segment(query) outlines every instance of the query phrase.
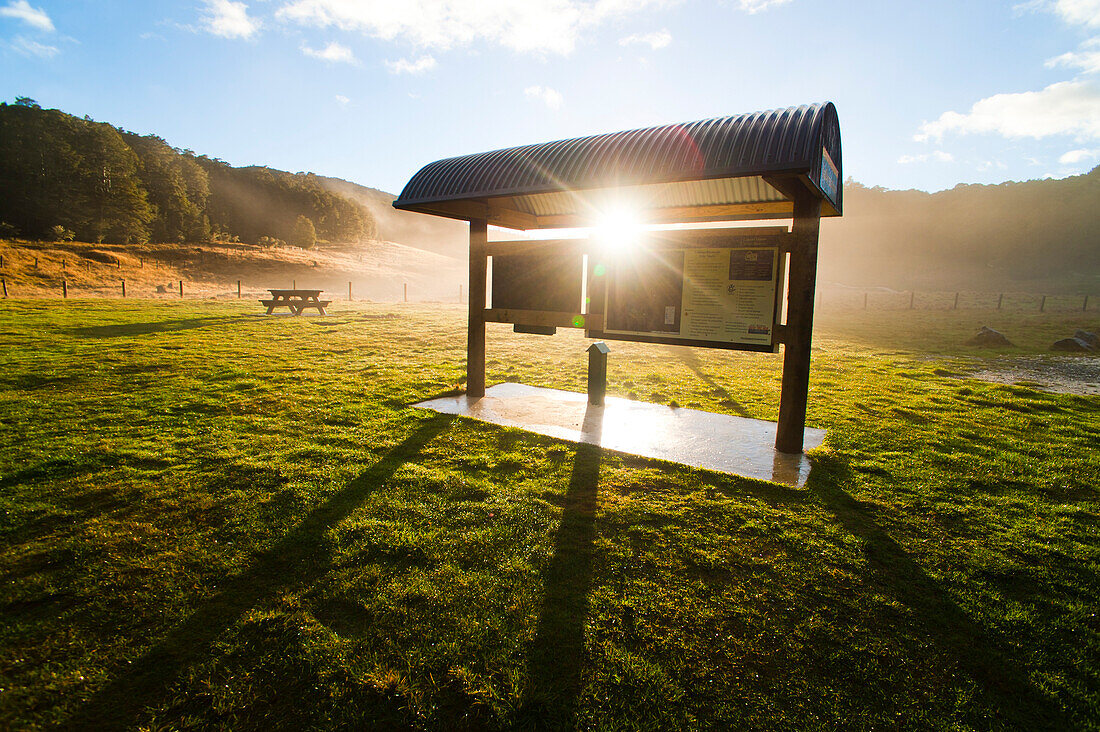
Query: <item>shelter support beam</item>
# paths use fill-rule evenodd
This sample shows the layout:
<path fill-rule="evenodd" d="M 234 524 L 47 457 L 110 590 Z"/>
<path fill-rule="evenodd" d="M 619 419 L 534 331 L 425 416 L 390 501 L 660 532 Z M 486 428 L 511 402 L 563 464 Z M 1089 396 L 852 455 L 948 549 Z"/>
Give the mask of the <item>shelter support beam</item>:
<path fill-rule="evenodd" d="M 820 220 L 822 202 L 803 188 L 794 198 L 794 212 L 788 293 L 788 321 L 786 327 L 780 405 L 775 447 L 781 453 L 802 453 L 807 406 Z"/>
<path fill-rule="evenodd" d="M 469 277 L 467 369 L 466 396 L 478 398 L 485 396 L 485 350 L 486 344 L 485 321 L 487 262 L 487 220 L 483 219 L 470 220 Z"/>

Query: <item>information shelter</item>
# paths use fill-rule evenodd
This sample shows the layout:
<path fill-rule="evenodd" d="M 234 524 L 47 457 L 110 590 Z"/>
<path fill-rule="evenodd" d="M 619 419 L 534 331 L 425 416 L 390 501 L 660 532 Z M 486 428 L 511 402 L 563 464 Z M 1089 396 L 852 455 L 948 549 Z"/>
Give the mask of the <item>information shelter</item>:
<path fill-rule="evenodd" d="M 839 125 L 835 106 L 825 103 L 526 146 L 436 161 L 417 172 L 393 204 L 396 208 L 469 221 L 470 237 L 467 396 L 476 398 L 485 395 L 485 322 L 511 323 L 518 332 L 553 334 L 558 327 L 583 328 L 590 337 L 776 353 L 783 346 L 783 379 L 775 446 L 782 453 L 802 451 L 807 399 L 820 217 L 842 215 L 842 164 Z M 596 226 L 628 209 L 645 225 L 791 219 L 789 226 L 637 230 L 629 246 L 612 249 L 593 239 L 530 239 L 488 242 L 488 225 L 523 230 Z M 491 302 L 487 296 L 489 261 L 492 265 Z"/>

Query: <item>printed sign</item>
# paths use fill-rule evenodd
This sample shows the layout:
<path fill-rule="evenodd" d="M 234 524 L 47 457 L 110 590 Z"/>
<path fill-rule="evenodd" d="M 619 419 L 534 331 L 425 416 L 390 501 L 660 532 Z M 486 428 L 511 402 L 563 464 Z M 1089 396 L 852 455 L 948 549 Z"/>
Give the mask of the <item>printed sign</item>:
<path fill-rule="evenodd" d="M 700 247 L 644 253 L 632 261 L 619 263 L 610 269 L 605 298 L 605 321 L 602 333 L 612 338 L 616 335 L 643 336 L 647 339 L 738 344 L 767 347 L 773 345 L 779 254 L 776 247 L 720 248 Z"/>
<path fill-rule="evenodd" d="M 831 157 L 825 148 L 823 147 L 818 186 L 821 190 L 828 198 L 831 202 L 836 203 L 839 189 L 839 173 L 837 168 Z"/>

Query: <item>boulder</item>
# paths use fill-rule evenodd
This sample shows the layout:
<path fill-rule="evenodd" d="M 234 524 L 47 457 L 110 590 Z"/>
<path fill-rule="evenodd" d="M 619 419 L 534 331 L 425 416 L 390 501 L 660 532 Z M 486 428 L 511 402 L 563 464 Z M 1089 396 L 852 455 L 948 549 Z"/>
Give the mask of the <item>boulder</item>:
<path fill-rule="evenodd" d="M 1073 338 L 1084 341 L 1094 348 L 1100 348 L 1100 338 L 1094 333 L 1080 329 L 1077 329 L 1073 335 Z"/>
<path fill-rule="evenodd" d="M 1013 345 L 1002 333 L 986 326 L 983 326 L 974 337 L 967 341 L 966 345 L 972 346 L 989 347 L 1009 347 Z"/>
<path fill-rule="evenodd" d="M 1052 351 L 1067 352 L 1090 352 L 1096 350 L 1093 346 L 1085 340 L 1075 337 L 1062 339 L 1055 342 L 1050 347 Z"/>

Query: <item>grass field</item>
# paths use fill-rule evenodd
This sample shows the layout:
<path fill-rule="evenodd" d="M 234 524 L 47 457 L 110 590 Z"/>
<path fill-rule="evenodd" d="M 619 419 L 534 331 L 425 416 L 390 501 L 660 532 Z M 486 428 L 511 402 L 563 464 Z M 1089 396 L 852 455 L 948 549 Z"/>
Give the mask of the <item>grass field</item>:
<path fill-rule="evenodd" d="M 258 317 L 255 302 L 4 301 L 0 315 L 0 728 L 232 728 L 933 729 L 1100 729 L 1100 397 L 1045 393 L 1032 385 L 998 385 L 964 378 L 990 356 L 959 345 L 983 324 L 1005 331 L 1016 345 L 1006 355 L 1032 355 L 1079 327 L 1098 330 L 1097 313 L 1014 313 L 822 311 L 816 332 L 808 424 L 830 431 L 804 490 L 637 458 L 411 408 L 410 403 L 453 390 L 464 376 L 465 319 L 459 306 L 340 305 L 329 318 Z M 612 343 L 610 393 L 774 420 L 779 394 L 779 357 Z M 489 383 L 506 380 L 583 391 L 586 341 L 576 332 L 547 339 L 489 328 Z"/>

